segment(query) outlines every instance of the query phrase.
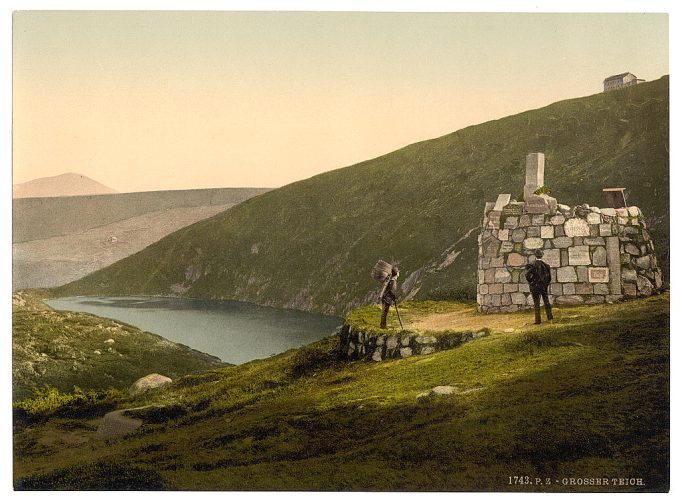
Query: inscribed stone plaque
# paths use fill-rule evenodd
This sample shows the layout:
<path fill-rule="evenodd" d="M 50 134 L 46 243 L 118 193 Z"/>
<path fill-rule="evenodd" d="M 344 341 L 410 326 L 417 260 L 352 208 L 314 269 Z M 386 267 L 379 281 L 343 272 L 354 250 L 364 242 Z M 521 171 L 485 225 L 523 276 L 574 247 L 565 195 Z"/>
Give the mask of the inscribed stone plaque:
<path fill-rule="evenodd" d="M 591 263 L 590 255 L 588 246 L 574 246 L 568 249 L 569 255 L 569 265 L 590 265 Z"/>
<path fill-rule="evenodd" d="M 498 196 L 493 210 L 496 211 L 500 211 L 510 202 L 511 194 L 499 194 Z"/>
<path fill-rule="evenodd" d="M 545 199 L 539 196 L 526 196 L 525 211 L 532 214 L 542 214 L 549 213 L 550 209 L 548 204 Z"/>
<path fill-rule="evenodd" d="M 586 220 L 578 218 L 572 218 L 567 220 L 564 226 L 565 235 L 569 237 L 581 237 L 590 236 L 590 229 L 588 224 Z"/>
<path fill-rule="evenodd" d="M 588 270 L 588 281 L 591 283 L 609 283 L 609 268 L 605 267 L 589 267 Z"/>
<path fill-rule="evenodd" d="M 520 203 L 510 203 L 503 207 L 502 214 L 506 216 L 518 216 L 522 215 L 524 205 Z"/>

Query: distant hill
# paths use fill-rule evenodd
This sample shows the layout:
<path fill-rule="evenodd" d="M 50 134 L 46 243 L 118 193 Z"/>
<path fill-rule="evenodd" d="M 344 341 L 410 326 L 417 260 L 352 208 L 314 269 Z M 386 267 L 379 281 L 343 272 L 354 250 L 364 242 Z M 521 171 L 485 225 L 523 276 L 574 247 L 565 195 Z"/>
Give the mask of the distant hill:
<path fill-rule="evenodd" d="M 53 287 L 75 280 L 139 251 L 168 234 L 188 225 L 215 215 L 267 189 L 232 189 L 231 188 L 152 192 L 75 197 L 19 199 L 14 201 L 13 290 L 41 287 Z"/>
<path fill-rule="evenodd" d="M 240 299 L 261 304 L 340 314 L 376 299 L 377 285 L 368 273 L 378 259 L 399 260 L 404 293 L 416 299 L 474 296 L 477 261 L 477 239 L 485 201 L 494 201 L 499 193 L 521 194 L 525 176 L 525 155 L 530 152 L 545 152 L 547 184 L 560 203 L 604 205 L 602 187 L 628 187 L 629 203 L 642 207 L 667 279 L 669 262 L 669 122 L 668 77 L 616 91 L 558 102 L 543 108 L 472 126 L 438 138 L 417 143 L 380 157 L 294 183 L 249 200 L 225 212 L 175 232 L 134 255 L 56 291 L 61 294 L 165 294 L 181 290 L 191 297 Z"/>
<path fill-rule="evenodd" d="M 53 197 L 117 193 L 117 191 L 106 186 L 84 175 L 75 173 L 67 173 L 56 176 L 40 178 L 26 182 L 13 185 L 13 198 L 44 197 Z"/>
<path fill-rule="evenodd" d="M 268 188 L 218 188 L 216 189 L 203 189 L 160 191 L 53 198 L 26 198 L 13 201 L 13 239 L 14 243 L 65 235 L 99 227 L 155 211 L 186 207 L 213 206 L 238 203 L 256 195 L 266 192 Z"/>

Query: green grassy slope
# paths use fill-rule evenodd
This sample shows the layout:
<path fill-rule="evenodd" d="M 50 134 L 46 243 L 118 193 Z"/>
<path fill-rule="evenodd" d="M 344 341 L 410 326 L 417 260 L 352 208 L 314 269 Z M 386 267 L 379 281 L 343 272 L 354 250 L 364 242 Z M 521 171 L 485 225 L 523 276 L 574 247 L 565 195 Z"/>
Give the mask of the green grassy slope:
<path fill-rule="evenodd" d="M 97 421 L 53 419 L 29 428 L 15 429 L 15 483 L 18 488 L 81 489 L 122 487 L 186 489 L 409 490 L 564 491 L 565 487 L 556 481 L 571 477 L 642 477 L 644 486 L 613 487 L 573 486 L 571 491 L 664 491 L 669 485 L 669 295 L 618 304 L 555 309 L 555 323 L 536 327 L 527 313 L 482 316 L 467 308 L 459 312 L 458 322 L 489 323 L 493 334 L 448 351 L 379 363 L 337 361 L 332 355 L 338 341 L 330 339 L 268 359 L 187 377 L 150 395 L 117 404 L 118 408 L 156 404 L 141 430 L 128 436 L 102 440 L 93 435 Z M 508 485 L 510 476 L 551 477 L 551 486 Z M 417 398 L 420 394 L 440 385 L 456 386 L 454 394 Z M 412 312 L 429 311 L 441 316 L 454 305 L 428 305 Z"/>
<path fill-rule="evenodd" d="M 171 234 L 141 252 L 58 290 L 58 294 L 168 294 L 173 284 L 185 289 L 188 296 L 203 298 L 231 298 L 263 304 L 342 314 L 373 299 L 377 288 L 368 271 L 379 258 L 399 261 L 405 288 L 419 299 L 473 295 L 477 254 L 476 234 L 480 225 L 485 201 L 493 201 L 499 193 L 521 194 L 524 181 L 526 153 L 540 151 L 546 154 L 546 183 L 560 202 L 574 206 L 580 202 L 603 206 L 601 190 L 604 186 L 627 186 L 630 202 L 643 208 L 663 266 L 668 273 L 668 77 L 618 91 L 558 102 L 549 106 L 467 128 L 439 138 L 415 144 L 375 159 L 307 179 L 250 199 L 224 213 Z"/>
<path fill-rule="evenodd" d="M 13 350 L 13 395 L 15 399 L 21 399 L 32 395 L 35 388 L 53 387 L 63 392 L 72 392 L 75 385 L 83 389 L 126 388 L 139 378 L 152 373 L 158 373 L 174 378 L 196 371 L 218 367 L 225 364 L 217 358 L 120 322 L 82 313 L 54 311 L 33 294 L 19 292 L 13 296 L 12 346 Z"/>

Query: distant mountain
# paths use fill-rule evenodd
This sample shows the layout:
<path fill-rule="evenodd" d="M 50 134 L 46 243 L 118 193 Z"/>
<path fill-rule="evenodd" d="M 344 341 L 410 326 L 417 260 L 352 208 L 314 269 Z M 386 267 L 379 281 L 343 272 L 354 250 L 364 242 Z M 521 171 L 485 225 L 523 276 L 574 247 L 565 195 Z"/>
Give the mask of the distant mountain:
<path fill-rule="evenodd" d="M 57 290 L 61 294 L 171 294 L 178 291 L 190 297 L 236 299 L 268 305 L 340 314 L 376 299 L 378 286 L 369 273 L 378 259 L 399 260 L 404 295 L 418 299 L 474 297 L 477 274 L 477 238 L 486 201 L 495 201 L 499 193 L 521 194 L 525 178 L 525 154 L 544 151 L 546 162 L 545 182 L 559 202 L 572 206 L 583 203 L 603 206 L 602 187 L 627 187 L 630 203 L 643 208 L 666 279 L 669 263 L 669 78 L 662 79 L 611 92 L 557 102 L 549 106 L 462 129 L 442 137 L 417 143 L 377 158 L 323 174 L 260 195 L 215 216 L 179 230 L 134 255 Z"/>
<path fill-rule="evenodd" d="M 217 214 L 268 189 L 246 188 L 223 188 L 62 197 L 14 199 L 13 204 L 13 290 L 40 287 L 53 287 L 75 280 L 139 251 L 168 234 L 186 226 Z"/>
<path fill-rule="evenodd" d="M 13 198 L 50 197 L 68 196 L 117 193 L 117 191 L 106 186 L 86 176 L 75 173 L 67 173 L 56 176 L 40 178 L 26 182 L 13 185 Z"/>

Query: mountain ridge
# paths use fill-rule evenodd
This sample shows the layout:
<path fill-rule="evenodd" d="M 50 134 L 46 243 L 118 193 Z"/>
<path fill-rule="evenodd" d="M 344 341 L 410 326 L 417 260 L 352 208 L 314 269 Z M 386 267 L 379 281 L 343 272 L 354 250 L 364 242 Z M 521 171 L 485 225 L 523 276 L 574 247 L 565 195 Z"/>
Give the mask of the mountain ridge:
<path fill-rule="evenodd" d="M 13 199 L 29 198 L 34 197 L 55 197 L 85 195 L 108 194 L 119 192 L 99 182 L 79 173 L 69 172 L 58 175 L 34 179 L 23 183 L 13 184 Z"/>

